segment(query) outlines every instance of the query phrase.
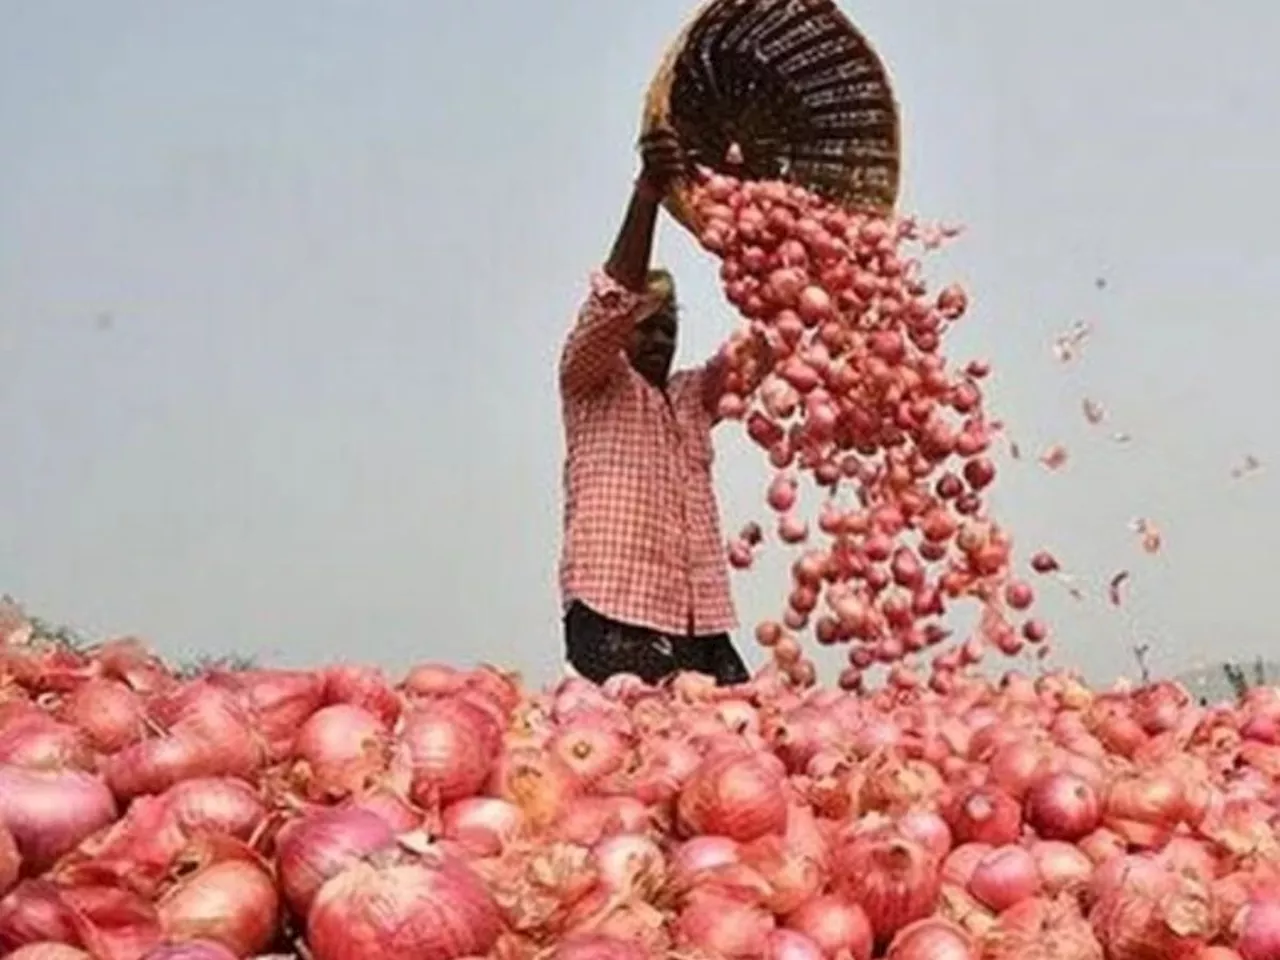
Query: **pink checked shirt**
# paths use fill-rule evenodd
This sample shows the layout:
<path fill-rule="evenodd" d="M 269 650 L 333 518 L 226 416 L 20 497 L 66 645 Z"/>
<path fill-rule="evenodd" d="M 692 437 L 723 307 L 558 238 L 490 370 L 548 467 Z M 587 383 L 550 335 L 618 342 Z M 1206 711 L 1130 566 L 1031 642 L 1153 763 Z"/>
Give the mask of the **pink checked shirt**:
<path fill-rule="evenodd" d="M 560 363 L 560 385 L 566 438 L 564 536 L 560 570 L 562 600 L 566 609 L 576 599 L 608 618 L 678 636 L 714 634 L 735 629 L 737 623 L 730 590 L 727 560 L 712 483 L 712 418 L 703 401 L 704 367 L 673 374 L 665 396 L 633 370 L 624 351 L 642 299 L 601 272 L 592 276 L 591 291 L 566 342 Z"/>

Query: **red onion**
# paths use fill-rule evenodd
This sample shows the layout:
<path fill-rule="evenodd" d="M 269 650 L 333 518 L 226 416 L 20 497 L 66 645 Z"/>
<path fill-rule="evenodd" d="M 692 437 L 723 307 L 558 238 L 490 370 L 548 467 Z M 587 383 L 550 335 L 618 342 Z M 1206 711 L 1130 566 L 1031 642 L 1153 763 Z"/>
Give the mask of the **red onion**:
<path fill-rule="evenodd" d="M 775 752 L 787 765 L 789 770 L 796 772 L 802 771 L 815 754 L 825 746 L 841 739 L 842 731 L 838 720 L 831 713 L 804 705 L 786 716 L 773 735 Z"/>
<path fill-rule="evenodd" d="M 443 836 L 460 844 L 476 857 L 497 856 L 525 830 L 525 817 L 521 808 L 506 800 L 492 797 L 469 797 L 452 804 L 443 811 L 442 820 Z"/>
<path fill-rule="evenodd" d="M 1021 901 L 1035 896 L 1040 891 L 1041 881 L 1034 858 L 1025 848 L 1014 846 L 1004 846 L 991 851 L 977 865 L 968 886 L 969 892 L 979 901 L 994 911 L 1001 912 Z"/>
<path fill-rule="evenodd" d="M 497 941 L 502 927 L 498 909 L 481 881 L 466 865 L 448 859 L 386 866 L 358 863 L 330 880 L 319 890 L 307 918 L 307 942 L 315 960 L 370 960 L 381 957 L 401 957 L 419 960 L 447 960 L 488 954 Z"/>
<path fill-rule="evenodd" d="M 904 836 L 919 843 L 927 849 L 934 858 L 940 861 L 952 850 L 952 834 L 945 820 L 933 810 L 915 809 L 908 812 L 898 819 L 897 828 Z"/>
<path fill-rule="evenodd" d="M 972 939 L 963 931 L 947 921 L 931 918 L 918 921 L 901 930 L 890 945 L 886 960 L 979 960 L 979 952 Z"/>
<path fill-rule="evenodd" d="M 234 776 L 249 779 L 262 765 L 264 757 L 261 741 L 243 713 L 218 689 L 193 685 L 186 693 L 171 701 L 165 711 L 176 716 L 169 735 L 139 742 L 109 757 L 102 768 L 106 781 L 118 798 L 125 799 L 148 793 L 161 793 L 182 780 L 203 777 Z"/>
<path fill-rule="evenodd" d="M 539 830 L 545 828 L 559 820 L 569 809 L 581 785 L 570 769 L 553 753 L 529 748 L 510 749 L 499 757 L 489 779 L 488 792 L 511 802 L 518 806 L 532 829 Z"/>
<path fill-rule="evenodd" d="M 279 840 L 277 853 L 280 887 L 287 903 L 297 917 L 305 918 L 315 896 L 325 882 L 364 857 L 393 846 L 396 836 L 382 819 L 369 811 L 357 809 L 339 809 L 315 813 L 294 824 Z"/>
<path fill-rule="evenodd" d="M 80 730 L 95 749 L 104 753 L 112 753 L 139 740 L 144 732 L 144 709 L 141 697 L 124 683 L 114 679 L 96 678 L 86 682 L 68 695 L 59 708 L 58 715 L 65 722 Z"/>
<path fill-rule="evenodd" d="M 581 714 L 570 724 L 557 731 L 548 744 L 548 748 L 572 771 L 583 785 L 589 787 L 620 769 L 626 759 L 627 743 L 622 735 L 592 720 L 591 714 Z"/>
<path fill-rule="evenodd" d="M 86 737 L 72 725 L 58 722 L 43 713 L 33 713 L 0 727 L 0 763 L 20 767 L 51 770 L 69 768 L 92 770 L 95 764 L 93 751 Z"/>
<path fill-rule="evenodd" d="M 222 944 L 239 957 L 261 952 L 269 945 L 275 934 L 279 910 L 279 896 L 271 876 L 265 868 L 247 860 L 237 859 L 212 863 L 184 878 L 161 898 L 157 905 L 163 930 L 170 940 L 207 939 Z"/>
<path fill-rule="evenodd" d="M 710 757 L 700 766 L 679 796 L 679 819 L 687 832 L 725 836 L 743 842 L 773 833 L 780 834 L 785 830 L 788 806 L 782 777 L 760 757 L 746 753 L 728 753 Z"/>
<path fill-rule="evenodd" d="M 695 890 L 675 922 L 675 937 L 680 944 L 726 958 L 758 958 L 763 956 L 769 934 L 774 930 L 774 919 L 769 913 L 759 907 L 711 890 Z"/>
<path fill-rule="evenodd" d="M 24 880 L 0 901 L 0 952 L 7 952 L 25 944 L 47 941 L 79 943 L 80 939 L 58 888 L 46 879 Z"/>
<path fill-rule="evenodd" d="M 360 791 L 344 803 L 343 808 L 367 810 L 381 817 L 396 834 L 405 833 L 421 828 L 424 820 L 424 811 L 395 790 L 385 785 L 375 785 L 366 790 Z"/>
<path fill-rule="evenodd" d="M 508 718 L 521 702 L 524 695 L 517 673 L 503 670 L 490 664 L 481 664 L 466 674 L 466 692 L 472 693 L 492 703 L 504 718 Z"/>
<path fill-rule="evenodd" d="M 446 664 L 424 663 L 411 668 L 402 684 L 405 692 L 411 695 L 424 698 L 447 697 L 461 692 L 466 687 L 466 676 L 464 672 Z"/>
<path fill-rule="evenodd" d="M 1098 827 L 1101 816 L 1101 805 L 1092 787 L 1080 777 L 1067 773 L 1056 773 L 1042 778 L 1033 785 L 1026 800 L 1026 821 L 1041 837 L 1051 840 L 1078 841 Z"/>
<path fill-rule="evenodd" d="M 389 731 L 394 726 L 401 713 L 401 700 L 380 668 L 346 664 L 329 666 L 325 671 L 324 705 L 344 704 L 364 709 L 378 718 Z"/>
<path fill-rule="evenodd" d="M 1000 748 L 991 758 L 988 769 L 991 782 L 1016 800 L 1022 800 L 1033 784 L 1042 779 L 1049 766 L 1049 756 L 1042 744 L 1026 739 L 1019 739 Z"/>
<path fill-rule="evenodd" d="M 412 799 L 428 808 L 435 800 L 446 804 L 478 793 L 485 782 L 499 745 L 499 732 L 490 717 L 473 705 L 454 699 L 442 699 L 425 702 L 409 712 L 401 737 L 408 746 L 413 765 Z"/>
<path fill-rule="evenodd" d="M 310 716 L 297 733 L 293 751 L 309 795 L 318 799 L 343 796 L 367 786 L 377 775 L 385 771 L 389 762 L 388 733 L 381 720 L 365 709 L 347 704 L 336 704 L 322 708 Z"/>
<path fill-rule="evenodd" d="M 878 942 L 886 942 L 907 925 L 928 915 L 935 908 L 940 888 L 939 866 L 926 849 L 914 842 L 888 833 L 880 833 L 854 837 L 837 851 L 833 871 L 838 892 L 859 904 L 866 912 Z"/>
<path fill-rule="evenodd" d="M 7 827 L 17 845 L 28 872 L 42 871 L 90 835 L 116 818 L 117 810 L 110 792 L 98 778 L 77 770 L 42 771 L 0 765 L 0 823 Z"/>
<path fill-rule="evenodd" d="M 1232 923 L 1232 937 L 1235 948 L 1243 960 L 1272 960 L 1280 956 L 1280 900 L 1256 900 L 1246 905 Z"/>
<path fill-rule="evenodd" d="M 789 929 L 776 929 L 767 936 L 765 955 L 766 960 L 823 960 L 825 955 L 814 941 L 800 933 Z"/>
<path fill-rule="evenodd" d="M 1184 794 L 1182 784 L 1172 777 L 1156 771 L 1146 771 L 1129 776 L 1123 776 L 1111 782 L 1106 793 L 1103 809 L 1105 826 L 1119 834 L 1131 846 L 1153 849 L 1162 846 L 1170 837 L 1182 818 L 1184 810 Z"/>
<path fill-rule="evenodd" d="M 801 932 L 816 944 L 828 960 L 835 960 L 844 953 L 853 960 L 870 960 L 873 944 L 873 932 L 865 911 L 860 906 L 832 893 L 811 898 L 785 917 L 784 927 Z"/>
<path fill-rule="evenodd" d="M 266 808 L 254 789 L 245 781 L 228 777 L 223 777 L 184 779 L 166 792 L 163 797 L 179 825 L 190 833 L 209 831 L 225 833 L 247 842 L 266 816 Z"/>
<path fill-rule="evenodd" d="M 947 812 L 947 819 L 957 843 L 981 842 L 997 846 L 1016 842 L 1021 832 L 1021 812 L 1018 802 L 1008 794 L 997 788 L 989 786 L 981 786 L 959 793 Z"/>

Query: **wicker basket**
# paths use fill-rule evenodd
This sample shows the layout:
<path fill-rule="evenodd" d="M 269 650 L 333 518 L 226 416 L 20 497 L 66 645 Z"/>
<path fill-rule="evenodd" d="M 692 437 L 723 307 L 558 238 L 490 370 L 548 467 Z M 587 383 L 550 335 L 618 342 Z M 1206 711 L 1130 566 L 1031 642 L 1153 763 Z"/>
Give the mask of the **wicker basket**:
<path fill-rule="evenodd" d="M 899 116 L 887 71 L 870 44 L 830 0 L 706 0 L 667 51 L 650 87 L 643 111 L 642 132 L 664 125 L 673 130 L 694 163 L 752 179 L 784 179 L 796 182 L 845 207 L 884 214 L 892 211 L 897 198 L 901 160 Z M 675 218 L 695 233 L 699 227 L 689 200 L 689 183 L 676 183 L 665 203 Z M 742 163 L 734 167 L 726 161 L 732 144 L 739 145 Z"/>

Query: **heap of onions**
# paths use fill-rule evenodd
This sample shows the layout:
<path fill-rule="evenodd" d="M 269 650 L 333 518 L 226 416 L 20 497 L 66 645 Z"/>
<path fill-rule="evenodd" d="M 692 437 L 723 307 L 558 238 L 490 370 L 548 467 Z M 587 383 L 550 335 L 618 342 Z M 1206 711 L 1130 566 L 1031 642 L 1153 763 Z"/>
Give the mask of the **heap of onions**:
<path fill-rule="evenodd" d="M 147 729 L 116 746 L 74 704 L 102 695 L 104 674 L 88 654 L 74 667 L 63 655 L 62 691 L 42 693 L 38 671 L 0 713 L 16 744 L 32 731 L 86 744 L 89 751 L 15 752 L 29 764 L 0 764 L 0 948 L 10 955 L 211 960 L 307 950 L 318 960 L 420 957 L 533 960 L 548 956 L 660 957 L 684 953 L 765 960 L 1001 960 L 1023 955 L 1088 960 L 1273 956 L 1280 905 L 1280 771 L 1260 749 L 1276 702 L 1256 693 L 1244 704 L 1202 708 L 1167 684 L 1093 692 L 1070 673 L 1010 674 L 993 683 L 962 667 L 944 687 L 891 685 L 872 694 L 805 687 L 771 665 L 744 687 L 724 691 L 687 674 L 658 689 L 624 677 L 600 687 L 569 679 L 543 691 L 524 690 L 496 670 L 421 665 L 395 686 L 373 671 L 348 665 L 312 683 L 295 671 L 166 681 L 148 657 L 148 693 L 136 692 Z"/>

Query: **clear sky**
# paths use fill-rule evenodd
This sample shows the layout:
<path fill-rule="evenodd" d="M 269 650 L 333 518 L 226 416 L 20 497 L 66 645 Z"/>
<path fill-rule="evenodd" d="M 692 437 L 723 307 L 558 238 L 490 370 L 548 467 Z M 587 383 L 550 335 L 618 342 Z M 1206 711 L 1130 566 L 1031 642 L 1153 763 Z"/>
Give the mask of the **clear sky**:
<path fill-rule="evenodd" d="M 562 662 L 556 591 L 562 441 L 553 369 L 590 271 L 611 243 L 635 167 L 634 140 L 642 95 L 662 50 L 691 8 L 685 0 L 513 0 L 340 2 L 336 0 L 0 0 L 0 586 L 40 613 L 96 633 L 137 631 L 173 657 L 240 653 L 287 665 L 353 657 L 398 667 L 415 659 L 494 660 L 545 680 Z M 1132 636 L 1150 637 L 1156 669 L 1173 672 L 1205 658 L 1275 649 L 1275 552 L 1280 533 L 1274 473 L 1232 482 L 1230 469 L 1245 454 L 1280 457 L 1276 375 L 1280 281 L 1280 139 L 1275 130 L 1280 4 L 1258 0 L 1078 0 L 1074 4 L 1009 0 L 871 0 L 848 9 L 888 60 L 905 115 L 905 209 L 968 224 L 968 234 L 929 269 L 932 278 L 967 282 L 976 307 L 950 343 L 956 357 L 987 356 L 997 365 L 992 401 L 1028 452 L 1062 441 L 1073 458 L 1052 475 L 1028 459 L 1001 474 L 997 507 L 1026 551 L 1046 544 L 1091 584 L 1133 569 L 1125 610 L 1045 591 L 1066 661 L 1099 678 L 1130 669 Z M 686 308 L 681 361 L 703 358 L 732 327 L 711 260 L 667 223 L 659 255 L 676 270 Z M 731 426 L 717 437 L 725 528 L 762 514 L 766 467 Z M 744 625 L 778 609 L 786 586 L 782 556 L 734 582 Z M 1053 337 L 1082 319 L 1096 326 L 1079 359 L 1065 367 L 1052 356 Z M 1166 534 L 1163 554 L 1146 557 L 1126 525 L 1136 516 L 1151 516 Z M 1079 411 L 1085 395 L 1108 407 L 1109 424 L 1090 428 Z M 1107 439 L 1112 428 L 1133 433 L 1128 447 Z"/>

